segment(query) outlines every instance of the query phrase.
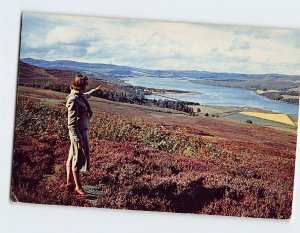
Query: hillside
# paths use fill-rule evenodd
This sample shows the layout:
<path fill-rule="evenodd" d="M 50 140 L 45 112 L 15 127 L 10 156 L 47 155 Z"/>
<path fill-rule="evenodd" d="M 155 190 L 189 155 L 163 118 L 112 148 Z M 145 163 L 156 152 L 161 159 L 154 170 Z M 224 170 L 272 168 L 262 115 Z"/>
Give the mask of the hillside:
<path fill-rule="evenodd" d="M 21 61 L 19 62 L 18 81 L 18 85 L 23 85 L 36 86 L 43 87 L 51 85 L 55 86 L 56 85 L 63 85 L 69 87 L 74 79 L 74 77 L 80 73 L 72 70 L 48 69 L 46 69 L 31 65 Z M 102 84 L 103 88 L 112 92 L 120 92 L 120 89 L 105 82 L 99 79 L 91 78 L 90 77 L 89 82 L 90 89 Z"/>
<path fill-rule="evenodd" d="M 92 97 L 90 103 L 96 113 L 91 124 L 90 137 L 91 141 L 92 167 L 91 173 L 83 177 L 84 183 L 98 188 L 101 194 L 93 204 L 64 191 L 65 170 L 64 165 L 69 146 L 69 142 L 66 129 L 64 99 L 67 94 L 29 87 L 19 87 L 19 92 L 16 119 L 15 144 L 13 166 L 12 194 L 15 201 L 49 204 L 56 204 L 82 206 L 93 206 L 103 208 L 117 208 L 210 214 L 278 218 L 289 218 L 291 214 L 296 142 L 296 135 L 260 126 L 251 125 L 227 119 L 199 117 L 191 117 L 181 112 L 115 102 Z"/>
<path fill-rule="evenodd" d="M 193 78 L 203 80 L 218 80 L 238 82 L 240 80 L 256 80 L 272 82 L 289 82 L 294 83 L 300 81 L 300 75 L 271 74 L 250 74 L 228 73 L 216 72 L 193 70 L 157 70 L 143 69 L 134 67 L 126 66 L 120 66 L 111 64 L 91 63 L 87 63 L 64 60 L 50 61 L 40 60 L 29 58 L 23 58 L 20 60 L 29 64 L 44 68 L 74 70 L 82 72 L 88 72 L 107 77 L 112 78 L 120 78 L 129 76 L 133 77 L 144 76 L 142 77 L 152 76 L 164 78 L 168 77 L 169 78 Z"/>

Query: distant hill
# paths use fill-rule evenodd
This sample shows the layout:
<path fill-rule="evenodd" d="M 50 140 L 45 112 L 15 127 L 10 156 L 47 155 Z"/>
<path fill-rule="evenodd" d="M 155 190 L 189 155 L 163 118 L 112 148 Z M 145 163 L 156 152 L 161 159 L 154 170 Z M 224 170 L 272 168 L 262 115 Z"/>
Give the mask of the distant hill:
<path fill-rule="evenodd" d="M 131 70 L 135 69 L 133 68 L 124 66 L 120 66 L 107 64 L 99 64 L 87 63 L 65 60 L 51 61 L 41 60 L 37 60 L 30 58 L 25 58 L 20 60 L 24 62 L 38 67 L 52 69 L 70 70 L 79 72 L 83 72 L 90 75 L 95 76 L 104 75 L 104 77 L 111 74 L 114 75 L 114 72 L 116 75 L 121 74 L 131 74 Z"/>
<path fill-rule="evenodd" d="M 80 72 L 84 72 L 93 76 L 98 76 L 100 75 L 107 78 L 113 78 L 136 77 L 140 76 L 147 77 L 156 76 L 154 77 L 169 78 L 181 78 L 185 77 L 202 80 L 234 81 L 239 80 L 257 80 L 266 81 L 287 82 L 285 81 L 296 83 L 300 82 L 300 75 L 271 74 L 251 74 L 229 73 L 215 72 L 192 70 L 154 70 L 144 69 L 127 66 L 120 66 L 111 64 L 91 63 L 86 63 L 67 60 L 48 61 L 44 60 L 38 60 L 30 58 L 24 58 L 20 61 L 36 66 L 43 68 L 52 69 L 56 69 L 71 70 Z"/>
<path fill-rule="evenodd" d="M 47 69 L 39 67 L 35 65 L 31 65 L 21 61 L 19 62 L 18 83 L 20 85 L 31 85 L 29 86 L 35 85 L 43 87 L 43 86 L 54 85 L 65 85 L 70 86 L 74 79 L 75 75 L 79 74 L 79 72 L 72 70 L 65 70 L 53 68 L 54 69 Z M 116 92 L 120 91 L 120 89 L 98 79 L 90 78 L 89 81 L 89 88 L 93 88 L 99 85 L 103 85 L 103 89 L 111 91 Z"/>

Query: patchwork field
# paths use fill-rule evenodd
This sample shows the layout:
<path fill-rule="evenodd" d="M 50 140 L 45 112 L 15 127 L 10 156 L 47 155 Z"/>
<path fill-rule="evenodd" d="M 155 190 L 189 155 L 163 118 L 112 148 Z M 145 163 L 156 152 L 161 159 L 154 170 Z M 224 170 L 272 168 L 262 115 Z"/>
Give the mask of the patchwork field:
<path fill-rule="evenodd" d="M 246 115 L 238 113 L 234 113 L 236 114 L 232 114 L 225 116 L 225 118 L 230 119 L 236 120 L 240 122 L 245 122 L 245 124 L 250 120 L 252 124 L 260 125 L 263 126 L 275 129 L 282 131 L 291 132 L 289 133 L 297 134 L 297 128 L 294 126 L 277 122 L 260 118 Z M 248 122 L 247 124 L 249 124 Z"/>
<path fill-rule="evenodd" d="M 260 118 L 277 122 L 289 125 L 296 126 L 295 122 L 286 114 L 267 113 L 255 112 L 240 112 L 240 114 L 243 114 L 249 116 L 253 116 L 259 118 Z"/>
<path fill-rule="evenodd" d="M 298 118 L 298 114 L 275 114 L 271 111 L 263 110 L 255 108 L 248 108 L 250 107 L 245 108 L 230 106 L 206 106 L 202 105 L 198 106 L 189 105 L 190 108 L 191 106 L 196 114 L 204 117 L 206 113 L 210 116 L 216 116 L 224 118 L 229 119 L 237 120 L 241 122 L 247 122 L 247 120 L 251 120 L 252 123 L 255 124 L 273 128 L 283 131 L 291 132 L 295 134 L 297 133 Z M 198 112 L 198 107 L 202 111 Z"/>

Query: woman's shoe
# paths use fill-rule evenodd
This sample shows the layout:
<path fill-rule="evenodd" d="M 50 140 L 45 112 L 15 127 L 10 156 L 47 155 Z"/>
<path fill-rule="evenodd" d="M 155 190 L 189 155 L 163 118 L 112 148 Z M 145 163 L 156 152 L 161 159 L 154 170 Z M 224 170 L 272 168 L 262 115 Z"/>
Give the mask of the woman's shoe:
<path fill-rule="evenodd" d="M 82 188 L 80 189 L 76 189 L 75 187 L 74 192 L 77 196 L 78 195 L 82 197 L 86 197 L 87 195 L 83 189 Z"/>

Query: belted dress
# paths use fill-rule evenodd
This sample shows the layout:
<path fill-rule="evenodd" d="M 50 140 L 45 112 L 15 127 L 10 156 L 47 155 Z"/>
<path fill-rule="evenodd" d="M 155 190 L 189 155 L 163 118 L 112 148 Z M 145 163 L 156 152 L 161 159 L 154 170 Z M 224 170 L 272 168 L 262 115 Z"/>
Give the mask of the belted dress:
<path fill-rule="evenodd" d="M 66 106 L 68 110 L 68 125 L 70 141 L 69 158 L 72 162 L 72 171 L 89 171 L 90 167 L 90 150 L 89 143 L 88 130 L 90 127 L 90 118 L 92 117 L 93 113 L 89 104 L 88 99 L 96 89 L 93 89 L 86 93 L 82 93 L 76 90 L 72 89 L 70 93 L 66 99 Z M 79 143 L 80 139 L 84 145 L 83 147 L 79 147 Z"/>

